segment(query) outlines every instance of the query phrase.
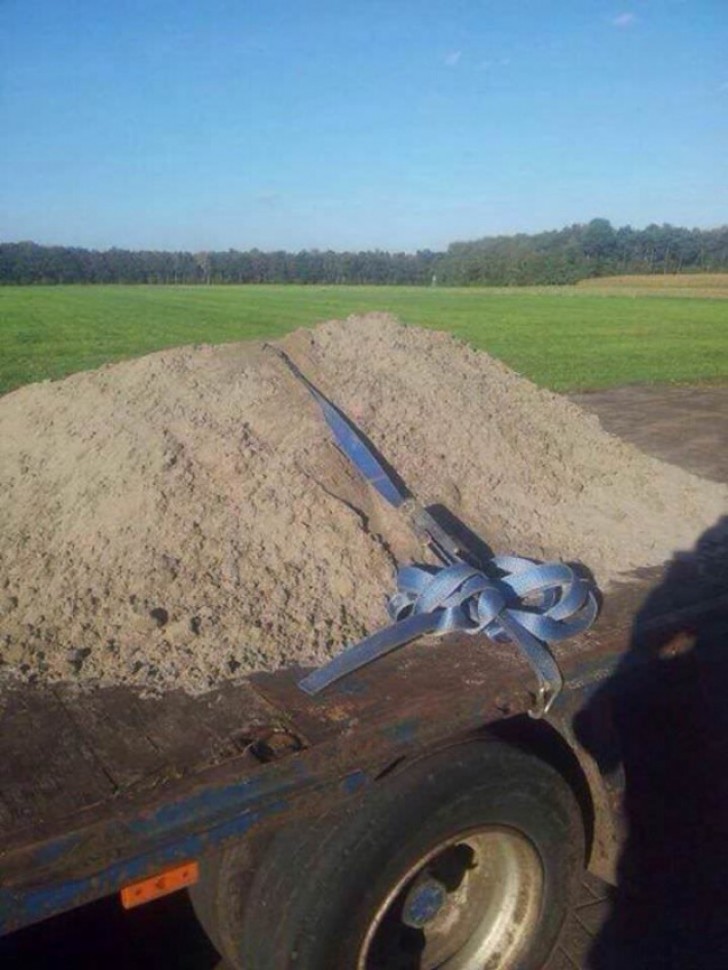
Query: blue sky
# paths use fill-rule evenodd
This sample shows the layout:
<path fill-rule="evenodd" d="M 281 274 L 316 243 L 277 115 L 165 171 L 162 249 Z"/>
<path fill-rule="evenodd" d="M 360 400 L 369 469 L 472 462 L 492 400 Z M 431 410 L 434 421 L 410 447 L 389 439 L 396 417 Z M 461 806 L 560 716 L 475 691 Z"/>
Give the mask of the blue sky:
<path fill-rule="evenodd" d="M 110 0 L 0 0 L 0 239 L 89 246 L 199 249 L 248 248 L 442 248 L 452 241 L 505 232 L 542 230 L 601 216 L 640 227 L 652 221 L 707 227 L 728 222 L 728 4 L 723 0 L 522 0 Z"/>

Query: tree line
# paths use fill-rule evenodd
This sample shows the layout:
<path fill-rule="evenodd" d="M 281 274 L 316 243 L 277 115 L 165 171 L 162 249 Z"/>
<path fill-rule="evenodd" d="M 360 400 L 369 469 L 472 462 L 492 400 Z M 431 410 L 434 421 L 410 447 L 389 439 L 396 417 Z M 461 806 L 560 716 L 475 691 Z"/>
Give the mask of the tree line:
<path fill-rule="evenodd" d="M 707 230 L 652 224 L 641 230 L 626 226 L 615 229 L 607 219 L 594 219 L 589 222 L 542 233 L 493 236 L 467 242 L 454 242 L 443 252 L 392 253 L 383 251 L 343 252 L 307 250 L 296 253 L 228 250 L 213 252 L 136 251 L 114 248 L 104 251 L 62 246 L 42 246 L 32 242 L 0 243 L 0 284 L 58 284 L 81 283 L 166 284 L 257 284 L 268 283 L 416 285 L 502 285 L 567 284 L 591 277 L 612 275 L 728 271 L 728 226 Z"/>

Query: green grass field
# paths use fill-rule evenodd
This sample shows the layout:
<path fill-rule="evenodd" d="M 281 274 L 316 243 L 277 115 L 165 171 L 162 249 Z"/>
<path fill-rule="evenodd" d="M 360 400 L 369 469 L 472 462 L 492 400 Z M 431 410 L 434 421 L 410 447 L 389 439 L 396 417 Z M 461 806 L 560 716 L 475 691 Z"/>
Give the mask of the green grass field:
<path fill-rule="evenodd" d="M 497 356 L 539 384 L 558 390 L 590 389 L 632 382 L 689 382 L 728 379 L 728 301 L 701 296 L 676 298 L 653 288 L 648 295 L 625 294 L 602 287 L 598 294 L 586 287 L 502 289 L 432 289 L 428 288 L 259 286 L 237 287 L 70 286 L 66 287 L 0 287 L 0 393 L 32 381 L 58 378 L 73 372 L 170 346 L 204 342 L 214 343 L 279 336 L 291 329 L 370 310 L 389 310 L 408 323 L 448 330 Z"/>

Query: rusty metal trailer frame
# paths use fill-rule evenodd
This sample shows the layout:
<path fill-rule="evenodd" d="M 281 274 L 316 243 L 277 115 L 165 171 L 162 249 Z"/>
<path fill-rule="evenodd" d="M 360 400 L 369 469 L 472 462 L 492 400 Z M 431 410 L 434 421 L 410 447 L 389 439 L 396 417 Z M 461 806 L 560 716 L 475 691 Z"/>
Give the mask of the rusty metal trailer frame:
<path fill-rule="evenodd" d="M 514 648 L 477 637 L 454 635 L 442 640 L 417 643 L 354 675 L 314 699 L 297 689 L 298 670 L 256 676 L 217 699 L 226 706 L 230 745 L 213 766 L 117 791 L 113 798 L 82 805 L 61 819 L 32 818 L 30 827 L 12 832 L 0 844 L 0 933 L 5 933 L 109 894 L 176 863 L 195 859 L 230 840 L 262 833 L 319 812 L 377 782 L 403 761 L 473 738 L 498 736 L 528 747 L 556 765 L 569 778 L 582 806 L 589 848 L 587 864 L 593 873 L 612 881 L 624 832 L 620 808 L 623 780 L 619 769 L 603 773 L 577 736 L 576 721 L 586 710 L 607 747 L 611 743 L 609 718 L 593 698 L 635 648 L 635 621 L 647 594 L 660 580 L 656 571 L 636 579 L 610 599 L 598 624 L 587 634 L 560 649 L 558 658 L 565 676 L 565 690 L 543 722 L 527 717 L 536 678 Z M 663 609 L 648 618 L 645 629 L 663 643 L 685 631 L 685 611 L 710 611 L 715 605 L 690 602 Z"/>

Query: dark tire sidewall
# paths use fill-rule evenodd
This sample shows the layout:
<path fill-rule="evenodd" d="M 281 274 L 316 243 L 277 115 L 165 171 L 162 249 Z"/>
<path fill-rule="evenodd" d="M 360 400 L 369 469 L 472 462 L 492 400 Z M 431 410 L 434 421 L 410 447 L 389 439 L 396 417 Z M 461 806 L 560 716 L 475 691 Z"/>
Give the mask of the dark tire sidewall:
<path fill-rule="evenodd" d="M 331 813 L 297 832 L 285 831 L 275 840 L 269 857 L 253 883 L 243 922 L 239 965 L 249 970 L 350 970 L 383 897 L 423 855 L 448 838 L 487 825 L 516 830 L 534 846 L 542 862 L 544 877 L 542 916 L 537 929 L 517 965 L 524 970 L 541 968 L 556 942 L 583 859 L 583 831 L 579 810 L 568 786 L 554 769 L 533 757 L 501 743 L 484 741 L 463 745 L 424 759 L 367 792 L 356 804 Z"/>

